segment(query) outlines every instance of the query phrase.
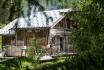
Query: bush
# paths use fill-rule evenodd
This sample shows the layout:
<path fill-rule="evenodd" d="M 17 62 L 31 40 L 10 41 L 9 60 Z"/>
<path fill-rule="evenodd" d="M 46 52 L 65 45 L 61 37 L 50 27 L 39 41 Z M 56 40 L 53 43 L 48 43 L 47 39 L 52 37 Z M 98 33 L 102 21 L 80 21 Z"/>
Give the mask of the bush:
<path fill-rule="evenodd" d="M 36 62 L 31 59 L 24 57 L 21 57 L 17 58 L 9 59 L 6 61 L 0 62 L 0 70 L 24 70 L 28 69 L 29 70 L 34 68 L 34 65 L 32 64 L 36 64 L 34 63 Z"/>
<path fill-rule="evenodd" d="M 104 63 L 104 49 L 102 48 L 103 49 L 99 48 L 94 49 L 89 51 L 84 52 L 86 53 L 82 53 L 73 57 L 74 58 L 67 58 L 64 60 L 58 60 L 58 59 L 51 62 L 48 62 L 38 63 L 31 59 L 24 57 L 16 58 L 12 59 L 2 62 L 0 62 L 0 70 L 104 70 L 104 65 L 103 67 Z"/>
<path fill-rule="evenodd" d="M 46 63 L 40 64 L 39 66 L 35 67 L 35 70 L 104 70 L 104 65 L 103 67 L 104 63 L 103 64 L 104 60 L 104 50 L 102 49 L 96 48 L 98 49 L 91 50 L 93 51 L 88 51 L 79 55 L 75 56 L 74 58 L 66 59 L 65 61 L 61 62 Z"/>

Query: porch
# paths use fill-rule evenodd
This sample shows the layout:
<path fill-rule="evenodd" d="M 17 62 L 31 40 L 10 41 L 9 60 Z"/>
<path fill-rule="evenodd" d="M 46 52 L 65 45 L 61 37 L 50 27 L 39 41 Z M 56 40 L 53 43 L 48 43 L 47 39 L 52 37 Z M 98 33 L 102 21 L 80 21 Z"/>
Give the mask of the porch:
<path fill-rule="evenodd" d="M 3 44 L 2 51 L 5 53 L 4 56 L 26 56 L 27 51 L 26 53 L 26 51 L 29 47 L 34 46 L 31 44 L 35 43 L 37 44 L 37 46 L 41 48 L 41 50 L 45 53 L 43 54 L 55 55 L 60 54 L 73 53 L 74 51 L 70 43 L 69 42 L 68 37 L 70 33 L 69 31 L 65 31 L 64 29 L 43 29 L 39 30 L 33 29 L 20 29 L 17 34 L 15 37 L 15 35 L 13 36 L 3 36 L 2 39 L 3 42 L 1 43 L 3 43 L 2 46 Z M 35 41 L 33 43 L 32 40 L 34 37 Z"/>

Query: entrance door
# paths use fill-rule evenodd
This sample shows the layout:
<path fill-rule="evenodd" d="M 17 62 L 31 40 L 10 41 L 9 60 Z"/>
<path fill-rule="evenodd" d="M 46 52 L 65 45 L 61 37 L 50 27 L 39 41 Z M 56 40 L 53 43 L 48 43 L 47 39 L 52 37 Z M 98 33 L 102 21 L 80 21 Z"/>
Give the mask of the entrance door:
<path fill-rule="evenodd" d="M 64 38 L 60 37 L 60 52 L 63 52 L 64 50 L 63 43 L 63 39 Z"/>

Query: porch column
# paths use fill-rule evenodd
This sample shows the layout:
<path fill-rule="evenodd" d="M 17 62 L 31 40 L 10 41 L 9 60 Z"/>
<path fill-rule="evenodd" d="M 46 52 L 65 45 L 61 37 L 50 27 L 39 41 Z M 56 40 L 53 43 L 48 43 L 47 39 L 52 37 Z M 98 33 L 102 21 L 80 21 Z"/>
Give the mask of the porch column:
<path fill-rule="evenodd" d="M 26 46 L 26 30 L 24 30 L 23 40 L 24 42 L 24 46 Z"/>
<path fill-rule="evenodd" d="M 0 50 L 3 51 L 3 36 L 0 36 Z"/>
<path fill-rule="evenodd" d="M 68 52 L 68 39 L 69 39 L 67 35 L 66 38 L 66 43 L 65 52 Z"/>
<path fill-rule="evenodd" d="M 56 35 L 55 37 L 55 48 L 54 46 L 55 50 L 54 48 L 55 52 L 56 53 L 57 53 L 58 43 Z"/>
<path fill-rule="evenodd" d="M 26 30 L 24 28 L 23 33 L 23 49 L 21 49 L 21 56 L 26 56 L 26 48 L 27 50 L 26 41 Z"/>
<path fill-rule="evenodd" d="M 65 52 L 66 44 L 66 37 L 64 35 L 63 42 L 63 52 Z"/>
<path fill-rule="evenodd" d="M 57 37 L 57 51 L 59 54 L 60 50 L 60 37 Z"/>

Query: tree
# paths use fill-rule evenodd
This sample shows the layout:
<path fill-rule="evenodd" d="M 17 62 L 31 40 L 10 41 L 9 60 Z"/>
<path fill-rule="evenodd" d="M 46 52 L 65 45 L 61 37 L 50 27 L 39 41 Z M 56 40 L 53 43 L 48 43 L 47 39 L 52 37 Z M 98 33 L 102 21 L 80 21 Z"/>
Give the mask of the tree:
<path fill-rule="evenodd" d="M 0 23 L 1 25 L 9 23 L 9 22 L 18 17 L 19 17 L 20 13 L 22 9 L 22 3 L 23 5 L 22 1 L 24 0 L 1 0 L 0 4 L 1 2 L 0 7 L 0 14 L 3 16 L 0 16 Z"/>
<path fill-rule="evenodd" d="M 26 13 L 26 10 L 24 8 L 28 7 L 26 8 L 28 8 L 28 12 L 29 14 L 29 10 L 31 5 L 36 6 L 42 6 L 40 8 L 42 9 L 43 8 L 42 5 L 39 4 L 38 0 L 2 0 L 0 4 L 0 14 L 3 16 L 0 16 L 0 23 L 5 24 L 6 24 L 15 19 L 21 16 L 22 16 L 26 15 L 24 14 L 24 9 L 25 11 Z"/>
<path fill-rule="evenodd" d="M 78 52 L 79 50 L 80 52 L 84 51 L 88 51 L 97 47 L 98 47 L 102 48 L 104 45 L 103 43 L 104 39 L 104 23 L 103 25 L 104 19 L 103 20 L 104 16 L 104 9 L 103 11 L 104 6 L 103 3 L 104 1 L 100 0 L 101 1 L 93 0 L 86 0 L 80 3 L 80 9 L 76 8 L 79 10 L 77 12 L 76 10 L 75 16 L 76 14 L 77 21 L 78 29 L 73 32 L 72 35 L 72 40 L 74 47 L 76 47 Z"/>

